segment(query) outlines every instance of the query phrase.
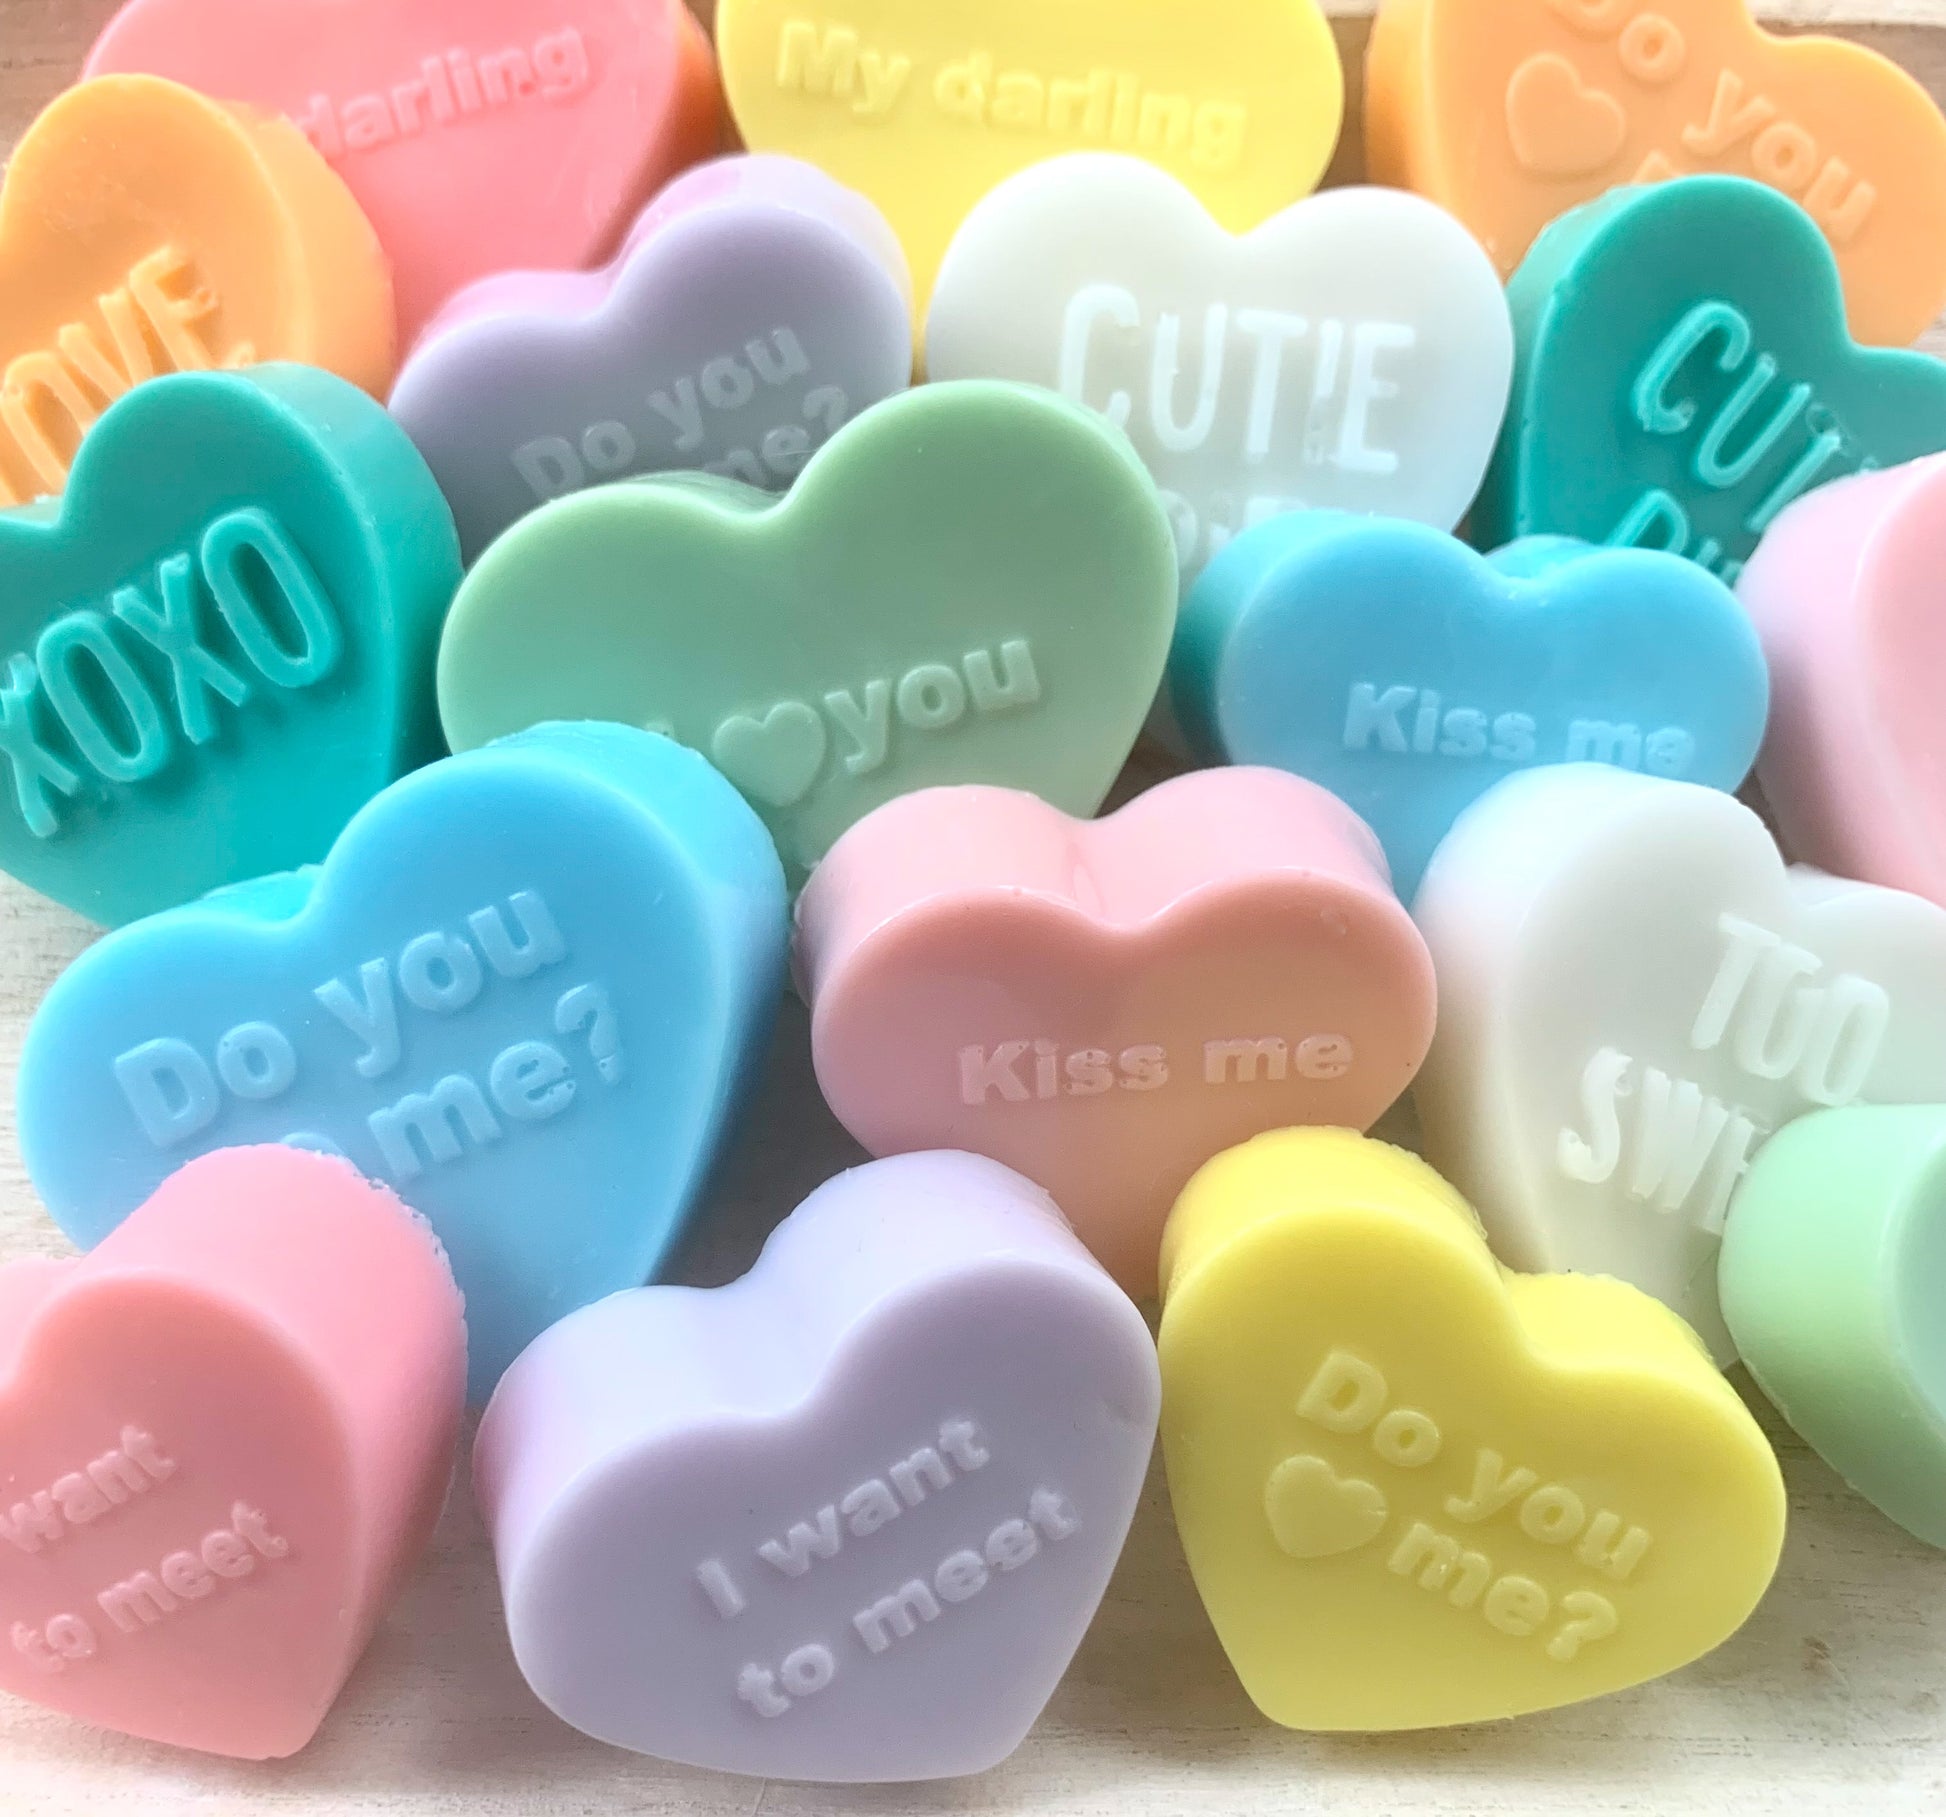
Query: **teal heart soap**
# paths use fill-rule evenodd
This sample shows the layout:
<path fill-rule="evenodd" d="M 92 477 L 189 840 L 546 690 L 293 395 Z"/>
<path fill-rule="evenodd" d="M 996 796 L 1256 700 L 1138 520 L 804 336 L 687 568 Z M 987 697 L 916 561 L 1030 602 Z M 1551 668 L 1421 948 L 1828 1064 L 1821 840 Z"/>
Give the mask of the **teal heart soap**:
<path fill-rule="evenodd" d="M 994 381 L 927 386 L 866 411 L 817 454 L 784 500 L 709 474 L 635 480 L 558 501 L 515 525 L 488 550 L 461 587 L 440 648 L 438 684 L 443 727 L 456 751 L 548 719 L 607 719 L 664 731 L 711 758 L 765 818 L 788 865 L 799 878 L 847 827 L 890 798 L 930 786 L 979 783 L 1028 790 L 1071 815 L 1094 812 L 1135 740 L 1164 668 L 1177 604 L 1174 537 L 1154 486 L 1122 433 L 1052 393 Z"/>
<path fill-rule="evenodd" d="M 1935 1106 L 1851 1106 L 1800 1118 L 1771 1138 L 1758 1153 L 1730 1206 L 1717 1273 L 1723 1313 L 1749 1370 L 1786 1420 L 1851 1486 L 1909 1533 L 1946 1549 L 1946 1308 L 1939 1289 L 1946 1272 L 1946 1108 Z"/>
<path fill-rule="evenodd" d="M 1946 365 L 1915 352 L 1860 348 L 1849 338 L 1839 271 L 1819 229 L 1792 200 L 1742 177 L 1700 176 L 1620 190 L 1563 217 L 1543 233 L 1509 285 L 1518 348 L 1510 417 L 1471 523 L 1483 548 L 1537 533 L 1683 553 L 1732 583 L 1765 530 L 1792 501 L 1814 487 L 1867 468 L 1889 466 L 1946 448 Z"/>
<path fill-rule="evenodd" d="M 347 382 L 306 366 L 264 365 L 245 371 L 178 374 L 140 385 L 110 407 L 80 450 L 65 497 L 0 514 L 0 753 L 0 868 L 91 919 L 115 926 L 235 881 L 319 860 L 358 808 L 389 783 L 439 753 L 430 676 L 441 622 L 462 576 L 454 521 L 423 458 L 380 406 Z"/>

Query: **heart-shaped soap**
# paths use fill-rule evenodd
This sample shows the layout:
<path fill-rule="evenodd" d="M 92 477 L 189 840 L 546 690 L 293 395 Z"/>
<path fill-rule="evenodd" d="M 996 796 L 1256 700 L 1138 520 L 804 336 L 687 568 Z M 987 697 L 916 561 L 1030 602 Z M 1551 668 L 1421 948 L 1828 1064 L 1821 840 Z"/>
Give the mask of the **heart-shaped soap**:
<path fill-rule="evenodd" d="M 787 486 L 817 448 L 854 415 L 909 383 L 913 343 L 903 256 L 883 217 L 866 201 L 796 159 L 753 155 L 712 162 L 680 178 L 643 212 L 615 264 L 601 273 L 517 273 L 483 280 L 459 294 L 431 324 L 400 374 L 389 406 L 425 455 L 453 507 L 469 561 L 508 525 L 550 499 L 633 473 L 702 468 L 774 490 Z"/>
<path fill-rule="evenodd" d="M 654 188 L 717 146 L 722 111 L 707 35 L 679 0 L 384 0 L 128 0 L 91 51 L 88 72 L 147 71 L 288 116 L 351 188 L 394 263 L 401 333 L 405 343 L 454 291 L 477 277 L 516 267 L 581 267 L 607 254 Z"/>
<path fill-rule="evenodd" d="M 971 382 L 925 387 L 888 399 L 846 427 L 815 457 L 785 500 L 716 476 L 655 477 L 559 500 L 515 525 L 470 572 L 447 623 L 437 675 L 441 713 L 450 743 L 460 750 L 541 720 L 593 718 L 659 727 L 711 757 L 763 814 L 787 862 L 800 877 L 853 821 L 894 796 L 938 784 L 983 783 L 1029 789 L 1070 814 L 1097 808 L 1133 744 L 1162 673 L 1178 597 L 1174 542 L 1153 485 L 1123 435 L 1078 406 L 1029 386 Z"/>
<path fill-rule="evenodd" d="M 447 1490 L 459 1431 L 467 1345 L 460 1299 L 433 1235 L 392 1196 L 339 1160 L 279 1146 L 207 1154 L 174 1174 L 87 1259 L 27 1262 L 0 1272 L 0 1690 L 107 1728 L 174 1745 L 253 1759 L 288 1756 L 309 1742 L 434 1527 Z"/>
<path fill-rule="evenodd" d="M 1340 189 L 1296 204 L 1239 238 L 1223 230 L 1182 182 L 1138 158 L 1081 153 L 1027 168 L 981 201 L 953 239 L 933 295 L 925 342 L 933 379 L 996 377 L 1045 385 L 1093 408 L 1128 431 L 1171 508 L 1186 577 L 1192 576 L 1238 532 L 1274 514 L 1309 506 L 1388 514 L 1451 529 L 1470 507 L 1502 427 L 1512 372 L 1514 338 L 1496 270 L 1467 231 L 1438 207 L 1396 190 Z"/>
<path fill-rule="evenodd" d="M 1783 1537 L 1786 1498 L 1776 1460 L 1756 1423 L 1686 1328 L 1652 1300 L 1614 1279 L 1508 1275 L 1496 1265 L 1464 1200 L 1417 1158 L 1344 1130 L 1276 1131 L 1214 1159 L 1194 1179 L 1170 1218 L 1163 1263 L 1163 1444 L 1176 1520 L 1198 1589 L 1244 1689 L 1272 1721 L 1303 1730 L 1397 1730 L 1496 1720 L 1621 1690 L 1671 1672 L 1720 1644 L 1744 1622 L 1773 1577 Z"/>
<path fill-rule="evenodd" d="M 1101 1599 L 1131 1521 L 1153 1443 L 1160 1387 L 1146 1323 L 1083 1251 L 1047 1197 L 1008 1169 L 967 1154 L 917 1154 L 876 1162 L 822 1186 L 775 1232 L 749 1276 L 713 1293 L 660 1287 L 612 1297 L 548 1330 L 513 1366 L 484 1418 L 475 1455 L 475 1486 L 493 1537 L 515 1656 L 536 1693 L 562 1718 L 602 1740 L 679 1762 L 792 1780 L 867 1782 L 931 1779 L 986 1770 L 1015 1750 L 1053 1692 Z"/>
<path fill-rule="evenodd" d="M 717 41 L 730 107 L 749 146 L 801 155 L 870 197 L 886 212 L 905 246 L 922 310 L 950 236 L 979 199 L 1014 172 L 1065 152 L 1102 149 L 1143 157 L 1185 181 L 1226 228 L 1241 232 L 1314 188 L 1336 144 L 1343 110 L 1343 75 L 1331 28 L 1313 0 L 1094 0 L 851 0 L 831 12 L 808 11 L 796 0 L 718 0 Z"/>
<path fill-rule="evenodd" d="M 1930 458 L 1882 472 L 1863 473 L 1809 493 L 1781 516 L 1745 569 L 1737 591 L 1762 637 L 1774 679 L 1775 713 L 1759 766 L 1765 797 L 1788 852 L 1833 872 L 1915 892 L 1946 904 L 1946 778 L 1941 775 L 1936 680 L 1946 672 L 1946 599 L 1941 593 L 1942 555 L 1946 555 L 1946 458 Z"/>
<path fill-rule="evenodd" d="M 1790 199 L 1746 178 L 1698 177 L 1620 190 L 1565 217 L 1543 233 L 1508 287 L 1519 348 L 1510 417 L 1471 523 L 1483 547 L 1538 533 L 1671 550 L 1733 580 L 1771 523 L 1806 491 L 1865 468 L 1892 465 L 1946 448 L 1946 365 L 1921 353 L 1859 348 L 1846 335 L 1837 268 L 1813 221 Z"/>
<path fill-rule="evenodd" d="M 1925 87 L 1889 59 L 1855 43 L 1811 35 L 1783 40 L 1763 30 L 1741 0 L 1390 0 L 1378 9 L 1368 62 L 1365 119 L 1368 162 L 1376 179 L 1416 190 L 1454 211 L 1510 272 L 1550 220 L 1613 187 L 1707 171 L 1759 179 L 1805 207 L 1838 256 L 1854 333 L 1868 343 L 1905 344 L 1917 338 L 1946 301 L 1946 123 Z"/>
<path fill-rule="evenodd" d="M 86 952 L 52 987 L 29 1029 L 19 1070 L 19 1135 L 30 1176 L 64 1231 L 85 1247 L 101 1240 L 173 1167 L 208 1149 L 281 1139 L 339 1151 L 428 1217 L 446 1245 L 468 1304 L 474 1396 L 480 1400 L 533 1334 L 579 1305 L 650 1278 L 681 1233 L 766 1037 L 782 982 L 787 927 L 782 876 L 765 832 L 722 778 L 688 751 L 631 727 L 551 726 L 412 774 L 353 819 L 322 869 L 247 883 L 124 929 Z"/>
<path fill-rule="evenodd" d="M 870 1152 L 955 1148 L 991 1155 L 1048 1188 L 1087 1245 L 1129 1293 L 1151 1295 L 1163 1220 L 1184 1183 L 1210 1155 L 1264 1129 L 1308 1122 L 1367 1128 L 1406 1090 L 1432 1039 L 1435 985 L 1423 943 L 1391 889 L 1371 831 L 1324 789 L 1274 770 L 1220 769 L 1168 781 L 1101 822 L 1073 821 L 1029 795 L 979 787 L 928 791 L 891 802 L 851 830 L 816 871 L 799 904 L 796 966 L 811 1006 L 815 1072 L 833 1113 Z"/>
<path fill-rule="evenodd" d="M 1830 1110 L 1802 1118 L 1765 1146 L 1737 1193 L 1725 1231 L 1720 1273 L 1723 1309 L 1749 1370 L 1786 1420 L 1850 1485 L 1899 1525 L 1931 1545 L 1946 1548 L 1946 1322 L 1938 1295 L 1946 1243 L 1946 1108 L 1899 1106 Z"/>
<path fill-rule="evenodd" d="M 1172 708 L 1194 751 L 1208 761 L 1274 765 L 1319 782 L 1352 806 L 1380 836 L 1399 892 L 1409 901 L 1432 852 L 1463 807 L 1507 775 L 1532 766 L 1593 759 L 1734 791 L 1748 775 L 1763 735 L 1769 684 L 1762 650 L 1733 594 L 1697 566 L 1661 552 L 1595 549 L 1566 538 L 1529 539 L 1484 558 L 1434 529 L 1390 520 L 1318 512 L 1277 519 L 1248 532 L 1219 557 L 1186 599 L 1169 668 Z"/>
<path fill-rule="evenodd" d="M 0 867 L 92 919 L 113 924 L 177 905 L 216 886 L 317 860 L 370 796 L 441 749 L 430 678 L 440 627 L 462 574 L 450 514 L 425 463 L 381 407 L 348 383 L 309 367 L 270 364 L 244 372 L 176 374 L 144 384 L 113 405 L 86 443 L 61 505 L 0 514 L 0 756 Z"/>
<path fill-rule="evenodd" d="M 287 360 L 329 369 L 382 398 L 393 374 L 395 335 L 390 273 L 372 230 L 345 187 L 291 126 L 153 77 L 116 77 L 83 83 L 60 96 L 38 117 L 13 152 L 0 193 L 0 507 L 61 492 L 80 441 L 110 403 L 155 374 Z"/>
<path fill-rule="evenodd" d="M 1413 906 L 1438 970 L 1441 1015 L 1432 1051 L 1415 1089 L 1428 1158 L 1481 1209 L 1498 1254 L 1515 1267 L 1617 1275 L 1682 1313 L 1724 1360 L 1734 1353 L 1716 1298 L 1716 1257 L 1732 1192 L 1766 1137 L 1802 1113 L 1848 1103 L 1946 1103 L 1946 911 L 1915 896 L 1786 868 L 1758 817 L 1726 793 L 1585 763 L 1527 772 L 1499 784 L 1464 813 L 1434 856 Z"/>

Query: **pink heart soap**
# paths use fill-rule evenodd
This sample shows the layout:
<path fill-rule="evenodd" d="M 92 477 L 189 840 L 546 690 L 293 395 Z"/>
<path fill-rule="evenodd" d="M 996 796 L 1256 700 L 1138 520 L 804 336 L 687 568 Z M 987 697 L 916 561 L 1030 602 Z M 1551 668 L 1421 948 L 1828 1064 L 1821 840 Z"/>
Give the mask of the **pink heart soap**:
<path fill-rule="evenodd" d="M 1941 758 L 1939 684 L 1946 675 L 1946 456 L 1933 456 L 1884 471 L 1866 472 L 1808 493 L 1777 519 L 1743 572 L 1737 591 L 1761 635 L 1773 677 L 1772 715 L 1758 774 L 1785 847 L 1792 857 L 1849 878 L 1906 890 L 1946 905 L 1946 761 Z"/>
<path fill-rule="evenodd" d="M 464 1390 L 465 1340 L 460 1297 L 430 1229 L 342 1160 L 285 1146 L 217 1151 L 183 1168 L 84 1260 L 21 1263 L 0 1271 L 0 1690 L 112 1730 L 243 1759 L 289 1756 L 311 1739 L 436 1520 L 451 1476 Z"/>
<path fill-rule="evenodd" d="M 745 1279 L 716 1291 L 657 1286 L 608 1297 L 544 1332 L 506 1374 L 483 1420 L 475 1455 L 475 1486 L 493 1538 L 515 1656 L 534 1690 L 562 1719 L 605 1741 L 683 1763 L 794 1780 L 873 1782 L 949 1777 L 991 1768 L 1018 1746 L 1060 1680 L 1105 1590 L 1135 1510 L 1155 1436 L 1161 1387 L 1145 1320 L 1082 1249 L 1044 1193 L 995 1163 L 960 1153 L 880 1160 L 826 1183 L 780 1226 Z"/>
<path fill-rule="evenodd" d="M 670 176 L 716 149 L 723 127 L 713 59 L 706 33 L 680 0 L 320 0 L 130 0 L 102 34 L 87 62 L 88 75 L 142 71 L 167 76 L 212 96 L 283 112 L 297 124 L 353 190 L 393 264 L 402 348 L 449 295 L 475 278 L 514 267 L 568 268 L 590 264 L 611 251 L 646 198 Z"/>
<path fill-rule="evenodd" d="M 834 1114 L 868 1150 L 881 1155 L 927 1148 L 964 1149 L 1003 1161 L 1050 1190 L 1090 1249 L 1131 1294 L 1153 1293 L 1162 1227 L 1176 1195 L 1208 1157 L 1268 1129 L 1308 1123 L 1367 1129 L 1409 1086 L 1432 1039 L 1435 987 L 1426 947 L 1391 889 L 1377 839 L 1353 812 L 1319 786 L 1279 771 L 1239 767 L 1179 777 L 1099 823 L 1073 820 L 1026 794 L 976 787 L 933 789 L 892 801 L 849 830 L 814 874 L 799 904 L 797 967 L 812 1008 L 815 1072 Z"/>

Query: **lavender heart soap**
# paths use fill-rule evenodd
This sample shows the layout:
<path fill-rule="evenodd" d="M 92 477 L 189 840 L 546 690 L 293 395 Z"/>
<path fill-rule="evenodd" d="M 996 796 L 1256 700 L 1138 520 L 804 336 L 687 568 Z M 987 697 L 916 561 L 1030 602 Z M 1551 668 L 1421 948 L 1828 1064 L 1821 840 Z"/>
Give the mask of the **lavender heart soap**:
<path fill-rule="evenodd" d="M 493 1537 L 515 1657 L 534 1690 L 563 1720 L 604 1741 L 685 1764 L 795 1780 L 855 1783 L 943 1778 L 991 1768 L 1021 1743 L 1063 1674 L 1105 1590 L 1134 1512 L 1157 1428 L 1160 1380 L 1148 1327 L 1035 1186 L 998 1163 L 959 1153 L 920 1153 L 875 1162 L 827 1183 L 776 1231 L 750 1275 L 721 1290 L 646 1287 L 589 1306 L 537 1338 L 504 1379 L 483 1421 L 475 1457 L 476 1492 Z"/>

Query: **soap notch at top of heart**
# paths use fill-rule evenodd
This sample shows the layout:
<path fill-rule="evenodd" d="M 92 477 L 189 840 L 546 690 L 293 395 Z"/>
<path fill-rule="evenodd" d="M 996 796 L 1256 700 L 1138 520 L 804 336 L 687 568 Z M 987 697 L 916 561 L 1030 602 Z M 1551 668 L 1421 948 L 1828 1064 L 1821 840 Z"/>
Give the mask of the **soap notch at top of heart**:
<path fill-rule="evenodd" d="M 128 0 L 90 52 L 90 75 L 143 70 L 286 117 L 350 187 L 393 263 L 403 344 L 462 285 L 495 271 L 528 266 L 579 268 L 610 253 L 632 216 L 658 185 L 716 148 L 722 114 L 707 35 L 681 0 L 438 0 Z"/>
<path fill-rule="evenodd" d="M 1315 0 L 1065 0 L 839 0 L 815 9 L 794 0 L 719 0 L 716 32 L 730 106 L 749 146 L 804 155 L 878 201 L 906 245 L 921 309 L 952 231 L 984 193 L 1027 165 L 1074 150 L 1119 151 L 1146 158 L 1188 183 L 1226 227 L 1239 232 L 1314 188 L 1336 143 L 1343 106 L 1343 75 L 1331 30 Z"/>
<path fill-rule="evenodd" d="M 1757 179 L 1802 205 L 1829 243 L 1840 265 L 1853 333 L 1864 343 L 1905 344 L 1917 338 L 1946 301 L 1946 243 L 1935 229 L 1946 203 L 1946 122 L 1925 87 L 1889 59 L 1854 43 L 1823 37 L 1777 38 L 1757 25 L 1746 0 L 1423 0 L 1379 7 L 1370 53 L 1366 119 L 1367 160 L 1376 180 L 1412 188 L 1452 209 L 1510 272 L 1550 220 L 1612 187 L 1711 172 Z"/>

